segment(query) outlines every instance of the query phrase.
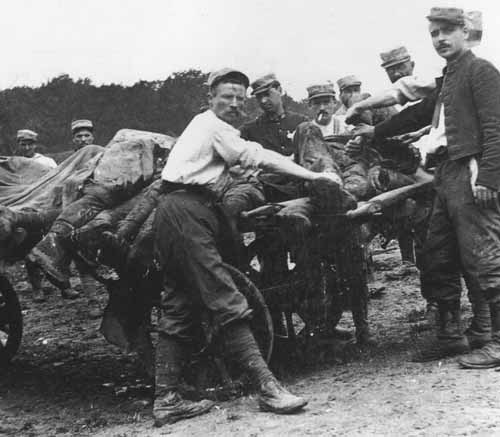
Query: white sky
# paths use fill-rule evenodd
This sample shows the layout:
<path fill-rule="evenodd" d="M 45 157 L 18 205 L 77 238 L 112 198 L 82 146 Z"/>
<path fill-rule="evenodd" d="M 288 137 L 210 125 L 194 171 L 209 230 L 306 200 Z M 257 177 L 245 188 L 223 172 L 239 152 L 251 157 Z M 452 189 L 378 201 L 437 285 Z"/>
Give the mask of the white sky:
<path fill-rule="evenodd" d="M 97 84 L 114 82 L 129 85 L 139 80 L 157 80 L 166 78 L 171 72 L 194 68 L 208 71 L 225 66 L 242 69 L 252 78 L 274 70 L 287 92 L 295 98 L 306 97 L 305 86 L 329 80 L 335 81 L 346 74 L 357 74 L 363 82 L 364 91 L 374 91 L 388 86 L 388 80 L 380 66 L 379 52 L 405 44 L 416 62 L 418 75 L 435 76 L 444 64 L 431 46 L 425 17 L 432 6 L 455 6 L 483 11 L 484 28 L 483 43 L 474 51 L 500 67 L 500 2 L 489 0 L 428 1 L 424 0 L 184 0 L 2 0 L 3 17 L 0 31 L 3 53 L 3 67 L 0 71 L 0 89 L 25 85 L 38 85 L 59 74 L 66 73 L 74 78 L 89 77 Z"/>

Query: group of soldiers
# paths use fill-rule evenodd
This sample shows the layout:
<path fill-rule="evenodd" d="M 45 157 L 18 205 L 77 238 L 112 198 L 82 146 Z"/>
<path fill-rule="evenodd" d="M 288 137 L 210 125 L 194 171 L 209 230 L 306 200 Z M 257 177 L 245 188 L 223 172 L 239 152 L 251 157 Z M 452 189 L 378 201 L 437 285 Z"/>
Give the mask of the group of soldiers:
<path fill-rule="evenodd" d="M 29 129 L 21 129 L 17 131 L 16 140 L 15 155 L 22 156 L 30 159 L 50 169 L 57 167 L 57 164 L 53 159 L 38 152 L 37 151 L 40 147 L 38 139 L 38 133 Z M 94 144 L 94 127 L 91 120 L 81 119 L 79 120 L 74 120 L 71 124 L 71 131 L 73 147 L 73 151 L 78 150 L 87 145 Z"/>
<path fill-rule="evenodd" d="M 423 294 L 436 327 L 437 339 L 418 355 L 420 360 L 434 359 L 453 354 L 464 354 L 458 361 L 465 368 L 500 367 L 500 209 L 497 201 L 500 184 L 500 74 L 492 64 L 475 56 L 470 49 L 480 40 L 482 28 L 478 13 L 467 14 L 456 8 L 432 8 L 428 17 L 431 40 L 438 54 L 447 62 L 442 78 L 422 82 L 413 75 L 414 64 L 404 46 L 380 54 L 392 86 L 387 92 L 371 96 L 361 93 L 361 81 L 353 74 L 338 80 L 340 104 L 332 83 L 312 85 L 307 90 L 312 119 L 290 112 L 284 107 L 282 85 L 274 74 L 265 75 L 251 83 L 252 93 L 264 112 L 255 120 L 240 126 L 249 80 L 243 72 L 228 67 L 209 74 L 209 109 L 195 116 L 173 146 L 161 175 L 160 196 L 154 219 L 155 257 L 165 277 L 161 300 L 162 315 L 156 349 L 155 399 L 153 413 L 157 426 L 205 413 L 215 405 L 209 400 L 194 401 L 185 397 L 181 389 L 183 369 L 198 344 L 200 308 L 208 310 L 224 341 L 227 355 L 248 373 L 258 388 L 260 408 L 280 414 L 299 412 L 308 402 L 285 389 L 271 373 L 258 347 L 248 322 L 252 311 L 224 265 L 225 239 L 234 231 L 238 215 L 263 203 L 307 195 L 313 199 L 324 194 L 337 201 L 330 213 L 343 213 L 365 199 L 386 190 L 415 182 L 422 157 L 414 143 L 427 139 L 422 149 L 428 169 L 434 169 L 435 195 L 423 205 L 424 214 L 415 238 Z M 62 212 L 47 235 L 27 257 L 59 284 L 67 282 L 68 270 L 60 266 L 61 252 L 74 230 L 112 204 L 103 171 L 115 161 L 102 159 L 102 171 L 96 170 L 78 202 Z M 365 289 L 351 305 L 359 345 L 372 344 L 367 321 L 367 293 Z M 464 332 L 461 326 L 460 301 L 462 276 L 466 281 L 474 315 L 470 327 Z M 306 229 L 320 202 L 314 202 L 291 214 L 299 217 Z M 283 252 L 271 264 L 278 272 L 286 261 Z M 417 101 L 401 110 L 393 106 Z M 78 214 L 78 208 L 85 206 L 86 215 Z"/>

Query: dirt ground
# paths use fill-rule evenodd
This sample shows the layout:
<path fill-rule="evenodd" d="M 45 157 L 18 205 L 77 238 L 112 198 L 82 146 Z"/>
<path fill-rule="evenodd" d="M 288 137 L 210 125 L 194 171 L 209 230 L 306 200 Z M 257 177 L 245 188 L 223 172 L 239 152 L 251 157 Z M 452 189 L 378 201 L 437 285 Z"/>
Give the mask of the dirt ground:
<path fill-rule="evenodd" d="M 88 318 L 88 309 L 105 303 L 105 295 L 100 295 L 98 304 L 89 305 L 86 297 L 71 302 L 62 300 L 54 293 L 47 303 L 35 304 L 31 299 L 23 270 L 18 267 L 9 270 L 21 298 L 25 323 L 25 333 L 21 349 L 9 368 L 0 370 L 0 435 L 25 436 L 206 436 L 352 436 L 373 436 L 500 435 L 500 374 L 493 370 L 469 371 L 459 369 L 454 359 L 418 364 L 408 360 L 414 348 L 415 318 L 424 306 L 419 294 L 417 274 L 411 271 L 405 276 L 394 279 L 394 273 L 399 264 L 399 255 L 395 246 L 375 254 L 375 281 L 370 284 L 375 293 L 371 302 L 370 323 L 379 347 L 361 351 L 355 349 L 333 361 L 309 366 L 298 371 L 291 371 L 285 378 L 286 385 L 293 391 L 309 398 L 309 404 L 303 413 L 292 416 L 280 416 L 259 412 L 253 395 L 218 403 L 215 409 L 207 415 L 157 429 L 152 427 L 151 405 L 152 387 L 135 355 L 126 355 L 107 343 L 98 332 L 99 321 Z M 346 314 L 342 325 L 352 328 L 350 315 Z M 465 304 L 464 318 L 470 313 Z M 431 336 L 430 331 L 418 335 Z"/>

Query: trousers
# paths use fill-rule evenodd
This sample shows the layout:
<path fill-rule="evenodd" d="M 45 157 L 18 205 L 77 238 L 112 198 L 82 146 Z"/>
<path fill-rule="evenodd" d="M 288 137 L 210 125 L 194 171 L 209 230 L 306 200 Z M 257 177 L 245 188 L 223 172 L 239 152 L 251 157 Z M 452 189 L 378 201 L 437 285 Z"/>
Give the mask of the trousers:
<path fill-rule="evenodd" d="M 160 305 L 162 312 L 159 330 L 165 334 L 184 340 L 192 340 L 200 331 L 199 326 L 203 312 L 207 311 L 215 326 L 224 326 L 231 322 L 249 317 L 251 312 L 245 297 L 240 293 L 224 265 L 222 255 L 224 251 L 224 233 L 228 231 L 213 201 L 206 194 L 182 189 L 161 195 L 158 205 L 153 225 L 155 236 L 155 255 L 164 274 L 164 284 Z"/>
<path fill-rule="evenodd" d="M 468 158 L 457 160 L 446 160 L 436 167 L 435 178 L 436 195 L 434 202 L 427 235 L 423 249 L 422 271 L 427 280 L 427 292 L 437 301 L 456 301 L 460 299 L 461 289 L 456 286 L 456 278 L 461 272 L 466 279 L 468 287 L 476 289 L 485 294 L 485 298 L 491 303 L 500 300 L 500 209 L 498 203 L 492 208 L 483 208 L 475 204 L 471 185 Z"/>

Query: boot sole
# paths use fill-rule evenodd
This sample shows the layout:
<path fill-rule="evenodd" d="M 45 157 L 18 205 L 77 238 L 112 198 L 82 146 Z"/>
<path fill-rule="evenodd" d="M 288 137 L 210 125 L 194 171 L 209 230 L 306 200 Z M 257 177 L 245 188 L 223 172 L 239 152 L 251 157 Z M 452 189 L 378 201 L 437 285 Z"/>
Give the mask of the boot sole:
<path fill-rule="evenodd" d="M 161 419 L 154 419 L 154 427 L 160 427 L 167 424 L 173 424 L 179 421 L 202 415 L 207 413 L 215 406 L 215 402 L 211 404 L 206 406 L 197 411 L 193 412 L 169 416 Z"/>
<path fill-rule="evenodd" d="M 259 402 L 259 406 L 261 410 L 262 411 L 267 412 L 271 412 L 277 414 L 292 414 L 304 408 L 308 403 L 308 401 L 304 401 L 295 405 L 287 407 L 279 408 L 275 408 L 268 405 L 262 402 Z"/>
<path fill-rule="evenodd" d="M 488 365 L 474 364 L 467 363 L 460 360 L 458 360 L 458 364 L 463 368 L 468 369 L 488 369 L 493 368 L 500 367 L 500 362 L 489 364 Z"/>

